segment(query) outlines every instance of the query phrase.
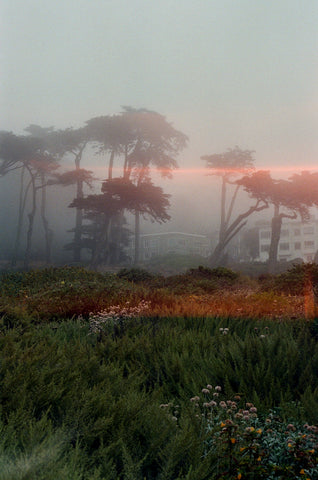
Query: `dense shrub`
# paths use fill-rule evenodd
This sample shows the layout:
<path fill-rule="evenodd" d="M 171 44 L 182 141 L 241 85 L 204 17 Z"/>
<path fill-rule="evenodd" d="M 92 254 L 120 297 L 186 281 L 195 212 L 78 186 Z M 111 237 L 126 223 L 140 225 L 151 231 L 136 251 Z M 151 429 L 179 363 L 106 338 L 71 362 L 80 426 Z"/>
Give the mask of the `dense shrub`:
<path fill-rule="evenodd" d="M 210 447 L 212 431 L 204 432 L 201 420 L 203 411 L 196 412 L 190 399 L 206 384 L 219 385 L 227 398 L 231 399 L 239 393 L 243 402 L 253 402 L 261 419 L 272 408 L 280 408 L 281 422 L 300 424 L 318 423 L 318 343 L 311 331 L 311 324 L 299 321 L 278 323 L 264 321 L 210 318 L 140 318 L 131 316 L 120 336 L 116 332 L 116 318 L 112 323 L 107 312 L 107 329 L 94 333 L 85 319 L 36 325 L 31 323 L 23 329 L 1 325 L 0 334 L 0 389 L 1 419 L 0 465 L 8 464 L 12 470 L 0 472 L 0 478 L 65 479 L 124 479 L 209 480 L 217 479 L 217 465 L 223 457 L 221 452 Z M 199 404 L 203 404 L 206 394 L 202 391 Z"/>
<path fill-rule="evenodd" d="M 318 290 L 318 265 L 314 263 L 303 263 L 301 264 L 297 264 L 292 267 L 287 271 L 272 278 L 271 282 L 268 284 L 268 288 L 286 293 L 295 295 L 303 293 L 308 288 L 312 286 Z"/>

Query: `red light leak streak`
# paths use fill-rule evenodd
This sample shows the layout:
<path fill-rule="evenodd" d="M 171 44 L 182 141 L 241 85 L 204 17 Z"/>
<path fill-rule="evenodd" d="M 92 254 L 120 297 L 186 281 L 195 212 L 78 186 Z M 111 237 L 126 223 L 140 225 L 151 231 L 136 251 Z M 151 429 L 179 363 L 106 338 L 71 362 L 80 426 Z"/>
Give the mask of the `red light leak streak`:
<path fill-rule="evenodd" d="M 316 166 L 308 165 L 310 166 L 302 165 L 297 166 L 268 166 L 258 167 L 251 171 L 259 171 L 261 170 L 273 172 L 290 173 L 298 173 L 304 171 L 308 171 L 312 172 L 314 171 L 318 171 L 318 165 Z M 173 174 L 179 174 L 177 173 L 186 174 L 192 174 L 213 175 L 213 169 L 205 168 L 200 168 L 180 168 L 174 171 L 173 170 Z M 221 173 L 222 171 L 231 173 L 229 172 L 240 174 L 242 171 L 234 169 L 233 170 L 227 169 L 221 169 L 215 169 Z"/>
<path fill-rule="evenodd" d="M 273 173 L 277 173 L 288 174 L 299 173 L 303 171 L 307 171 L 311 172 L 318 171 L 318 165 L 305 165 L 293 165 L 271 166 L 265 166 L 257 167 L 250 172 L 263 170 L 272 172 Z M 185 168 L 180 168 L 173 170 L 170 172 L 173 178 L 174 178 L 180 175 L 188 175 L 193 176 L 195 175 L 210 176 L 214 175 L 213 170 L 206 167 L 189 167 Z M 97 175 L 102 175 L 102 179 L 105 179 L 107 175 L 107 167 L 95 166 L 97 167 L 93 168 Z M 113 177 L 122 177 L 122 168 L 118 167 L 113 167 Z M 219 169 L 215 170 L 221 174 L 223 171 L 228 173 L 239 174 L 243 173 L 239 170 L 233 169 L 234 170 L 224 169 Z M 149 169 L 150 174 L 161 175 L 159 171 L 155 168 Z M 133 171 L 137 172 L 137 168 Z"/>

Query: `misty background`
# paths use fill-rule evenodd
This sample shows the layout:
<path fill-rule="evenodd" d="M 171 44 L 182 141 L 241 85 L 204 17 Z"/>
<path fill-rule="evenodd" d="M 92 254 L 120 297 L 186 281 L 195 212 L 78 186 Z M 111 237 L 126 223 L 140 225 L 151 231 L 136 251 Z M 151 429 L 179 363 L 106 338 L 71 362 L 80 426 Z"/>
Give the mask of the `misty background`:
<path fill-rule="evenodd" d="M 160 184 L 165 192 L 171 194 L 171 221 L 163 225 L 143 223 L 142 231 L 182 231 L 191 233 L 210 234 L 218 228 L 220 187 L 217 177 L 207 176 L 202 155 L 222 152 L 237 145 L 241 148 L 254 150 L 256 169 L 270 169 L 276 178 L 286 178 L 293 173 L 303 170 L 318 170 L 318 29 L 318 3 L 314 0 L 299 1 L 295 0 L 268 1 L 236 0 L 163 0 L 159 2 L 146 0 L 2 0 L 0 8 L 1 77 L 0 110 L 0 129 L 22 135 L 29 124 L 59 129 L 82 127 L 89 118 L 119 113 L 125 105 L 157 111 L 189 138 L 188 146 L 178 157 L 179 170 L 175 170 L 172 181 L 154 177 L 154 184 Z M 15 233 L 18 185 L 13 173 L 0 179 L 0 249 L 9 252 Z M 48 215 L 54 231 L 55 248 L 59 248 L 67 238 L 66 230 L 72 227 L 75 212 L 67 207 L 74 197 L 71 189 L 59 189 L 49 191 Z M 90 152 L 83 157 L 82 167 L 91 170 L 102 181 L 106 176 L 106 159 Z M 263 216 L 270 219 L 270 212 L 266 210 Z M 99 192 L 100 185 L 96 181 L 95 192 Z M 259 218 L 255 215 L 249 220 L 253 223 Z M 71 168 L 71 164 L 64 163 L 63 169 Z M 248 200 L 242 196 L 241 205 Z"/>

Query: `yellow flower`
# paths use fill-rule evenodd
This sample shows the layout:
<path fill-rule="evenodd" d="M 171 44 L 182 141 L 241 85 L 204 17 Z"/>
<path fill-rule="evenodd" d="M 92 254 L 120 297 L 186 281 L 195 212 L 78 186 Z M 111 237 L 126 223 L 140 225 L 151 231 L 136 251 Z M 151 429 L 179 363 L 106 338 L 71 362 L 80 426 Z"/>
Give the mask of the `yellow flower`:
<path fill-rule="evenodd" d="M 256 429 L 256 433 L 261 434 L 262 433 L 262 429 L 258 429 L 257 431 Z"/>
<path fill-rule="evenodd" d="M 230 440 L 232 444 L 235 444 L 236 443 L 236 439 L 235 438 L 231 438 Z"/>
<path fill-rule="evenodd" d="M 304 469 L 301 469 L 300 472 L 300 474 L 305 474 L 305 473 Z"/>
<path fill-rule="evenodd" d="M 240 480 L 242 478 L 242 474 L 240 472 L 237 476 L 237 479 Z"/>
<path fill-rule="evenodd" d="M 292 448 L 293 445 L 290 443 L 288 443 L 288 447 L 291 448 Z"/>
<path fill-rule="evenodd" d="M 258 460 L 260 462 L 261 461 L 261 457 L 260 456 L 257 458 L 257 462 Z"/>
<path fill-rule="evenodd" d="M 313 453 L 312 454 L 316 452 L 314 451 L 316 450 L 313 449 L 309 450 L 309 453 Z"/>
<path fill-rule="evenodd" d="M 220 426 L 222 427 L 225 427 L 227 425 L 223 422 L 222 421 Z"/>
<path fill-rule="evenodd" d="M 244 451 L 246 447 L 241 447 L 240 450 L 240 452 L 243 452 Z"/>

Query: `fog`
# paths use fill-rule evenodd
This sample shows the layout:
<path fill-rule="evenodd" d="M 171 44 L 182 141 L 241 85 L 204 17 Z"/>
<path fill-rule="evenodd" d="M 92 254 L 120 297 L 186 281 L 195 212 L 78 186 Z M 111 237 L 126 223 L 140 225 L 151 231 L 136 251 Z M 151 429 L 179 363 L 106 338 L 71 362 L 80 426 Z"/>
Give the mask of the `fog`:
<path fill-rule="evenodd" d="M 142 221 L 141 233 L 177 231 L 210 235 L 219 229 L 220 183 L 216 177 L 208 176 L 201 156 L 225 151 L 236 146 L 254 151 L 256 169 L 270 169 L 275 178 L 287 178 L 293 173 L 305 170 L 318 171 L 318 4 L 316 0 L 272 0 L 258 2 L 254 0 L 163 0 L 159 2 L 144 0 L 68 0 L 61 2 L 37 0 L 3 0 L 0 7 L 0 31 L 1 53 L 0 130 L 26 135 L 24 129 L 31 124 L 60 129 L 81 127 L 93 117 L 120 113 L 124 105 L 148 109 L 164 115 L 169 123 L 189 137 L 188 145 L 177 157 L 179 167 L 169 181 L 152 172 L 153 182 L 171 195 L 171 221 L 161 225 Z M 48 193 L 48 218 L 54 233 L 53 245 L 56 257 L 70 239 L 69 230 L 74 227 L 75 211 L 67 207 L 75 196 L 75 188 L 52 187 Z M 12 172 L 0 178 L 0 246 L 2 259 L 9 257 L 16 230 L 19 187 L 16 174 Z M 94 192 L 99 193 L 100 181 L 107 177 L 106 159 L 89 152 L 83 156 L 82 167 L 92 171 L 99 180 L 95 182 Z M 35 229 L 35 243 L 40 251 L 43 233 L 38 217 Z M 253 225 L 258 218 L 270 219 L 271 209 L 250 217 L 248 225 Z M 238 200 L 237 212 L 249 205 L 250 200 L 243 194 Z M 71 163 L 64 162 L 61 170 L 72 169 Z M 67 262 L 68 258 L 65 252 L 59 258 Z"/>

